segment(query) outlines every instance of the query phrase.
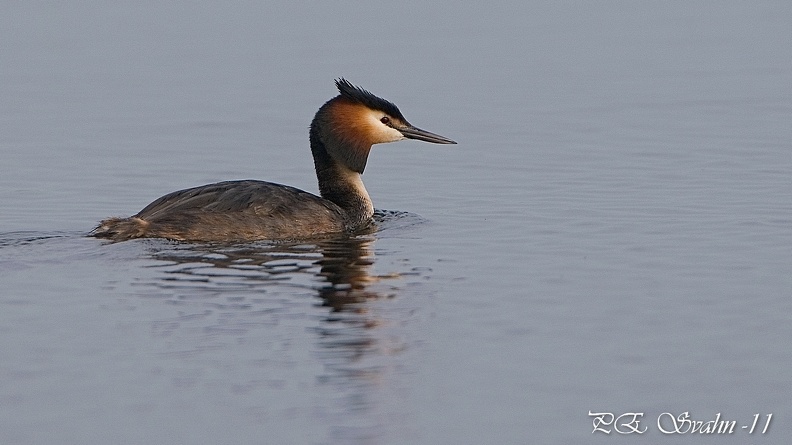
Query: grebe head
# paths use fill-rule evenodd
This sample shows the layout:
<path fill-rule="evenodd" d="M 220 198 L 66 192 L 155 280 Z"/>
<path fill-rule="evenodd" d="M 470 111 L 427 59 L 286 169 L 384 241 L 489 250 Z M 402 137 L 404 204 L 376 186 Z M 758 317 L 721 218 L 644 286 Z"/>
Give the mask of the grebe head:
<path fill-rule="evenodd" d="M 408 122 L 396 105 L 348 82 L 341 78 L 335 81 L 340 94 L 326 103 L 317 113 L 312 125 L 318 132 L 326 149 L 331 156 L 354 172 L 363 173 L 372 144 L 400 141 L 406 138 L 441 144 L 456 144 L 456 142 L 442 136 L 417 128 Z"/>

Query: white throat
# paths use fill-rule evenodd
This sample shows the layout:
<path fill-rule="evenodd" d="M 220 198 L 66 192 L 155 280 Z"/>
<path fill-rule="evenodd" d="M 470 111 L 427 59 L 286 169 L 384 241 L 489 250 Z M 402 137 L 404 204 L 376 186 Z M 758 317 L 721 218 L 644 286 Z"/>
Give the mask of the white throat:
<path fill-rule="evenodd" d="M 352 186 L 356 194 L 362 198 L 366 207 L 366 214 L 369 218 L 373 216 L 374 210 L 373 204 L 362 180 L 361 174 L 342 166 L 340 169 L 346 183 Z"/>

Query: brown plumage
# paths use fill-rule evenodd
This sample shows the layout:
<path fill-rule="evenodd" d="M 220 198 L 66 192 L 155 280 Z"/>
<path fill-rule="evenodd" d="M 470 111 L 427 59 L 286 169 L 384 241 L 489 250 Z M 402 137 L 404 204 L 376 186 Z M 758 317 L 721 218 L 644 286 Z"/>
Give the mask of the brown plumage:
<path fill-rule="evenodd" d="M 372 144 L 388 142 L 409 138 L 444 144 L 456 144 L 449 139 L 416 128 L 409 124 L 395 105 L 351 84 L 342 78 L 336 81 L 340 94 L 323 105 L 316 114 L 310 128 L 310 141 L 321 197 L 289 186 L 254 180 L 228 181 L 173 192 L 154 201 L 134 216 L 127 218 L 110 218 L 103 221 L 91 232 L 92 236 L 119 241 L 144 237 L 156 237 L 188 241 L 231 241 L 301 239 L 342 232 L 352 232 L 368 225 L 373 214 L 373 205 L 360 177 L 365 167 Z"/>

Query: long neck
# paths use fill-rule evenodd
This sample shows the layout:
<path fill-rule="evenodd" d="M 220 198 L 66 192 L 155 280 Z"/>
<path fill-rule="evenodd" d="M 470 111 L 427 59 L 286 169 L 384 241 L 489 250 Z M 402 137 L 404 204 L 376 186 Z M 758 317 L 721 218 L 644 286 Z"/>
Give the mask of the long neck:
<path fill-rule="evenodd" d="M 370 220 L 374 211 L 373 204 L 363 184 L 360 174 L 350 169 L 332 158 L 325 144 L 321 139 L 319 129 L 313 124 L 310 133 L 310 143 L 315 165 L 320 193 L 322 197 L 334 203 L 343 209 L 347 213 L 348 223 L 352 226 L 358 226 Z"/>

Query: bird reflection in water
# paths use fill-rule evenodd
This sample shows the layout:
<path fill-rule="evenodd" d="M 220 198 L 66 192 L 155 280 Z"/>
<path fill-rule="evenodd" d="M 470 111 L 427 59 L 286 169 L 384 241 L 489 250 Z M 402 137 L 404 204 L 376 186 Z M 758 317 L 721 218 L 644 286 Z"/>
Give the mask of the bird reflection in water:
<path fill-rule="evenodd" d="M 383 276 L 372 276 L 370 272 L 374 259 L 371 247 L 375 239 L 371 234 L 320 240 L 310 243 L 255 243 L 239 245 L 186 244 L 169 245 L 167 249 L 156 248 L 151 254 L 154 259 L 165 262 L 153 266 L 162 269 L 166 274 L 158 286 L 165 289 L 173 289 L 184 285 L 189 289 L 218 292 L 223 289 L 225 295 L 235 291 L 284 291 L 288 288 L 299 293 L 312 289 L 321 300 L 321 305 L 331 308 L 332 312 L 363 312 L 360 303 L 385 296 L 367 288 L 384 278 L 397 278 L 398 274 Z M 187 285 L 190 283 L 201 283 L 197 286 Z"/>
<path fill-rule="evenodd" d="M 332 427 L 331 442 L 376 436 L 383 430 L 377 419 L 390 408 L 382 401 L 406 391 L 400 374 L 405 370 L 404 355 L 413 332 L 407 325 L 419 313 L 403 290 L 410 288 L 410 296 L 425 283 L 429 269 L 410 267 L 408 260 L 394 260 L 392 253 L 375 257 L 375 243 L 384 234 L 399 234 L 424 220 L 414 216 L 384 213 L 377 231 L 350 236 L 295 243 L 260 242 L 232 245 L 175 243 L 161 240 L 142 240 L 112 245 L 117 249 L 148 248 L 148 268 L 139 271 L 137 306 L 157 301 L 172 306 L 175 310 L 154 310 L 161 315 L 152 321 L 152 334 L 157 340 L 166 371 L 176 382 L 211 386 L 219 384 L 212 379 L 220 375 L 229 392 L 246 391 L 251 412 L 276 420 L 279 416 L 315 418 Z M 382 268 L 393 274 L 381 275 Z"/>
<path fill-rule="evenodd" d="M 296 243 L 250 243 L 241 245 L 191 244 L 158 244 L 150 253 L 156 262 L 153 267 L 163 272 L 153 284 L 159 288 L 159 295 L 174 304 L 185 305 L 203 311 L 202 320 L 193 320 L 185 324 L 202 323 L 202 330 L 245 337 L 249 330 L 264 327 L 276 338 L 285 334 L 276 326 L 284 322 L 290 325 L 308 322 L 304 329 L 315 333 L 319 357 L 327 373 L 316 377 L 322 382 L 377 379 L 381 364 L 379 356 L 392 355 L 404 348 L 393 335 L 373 332 L 383 324 L 376 311 L 369 311 L 369 302 L 394 297 L 401 274 L 371 275 L 374 262 L 373 244 L 376 238 L 370 232 L 358 235 Z M 306 297 L 311 297 L 310 307 L 306 307 Z M 186 323 L 176 322 L 175 330 Z M 317 314 L 315 308 L 326 308 Z M 255 335 L 267 335 L 259 330 Z"/>

